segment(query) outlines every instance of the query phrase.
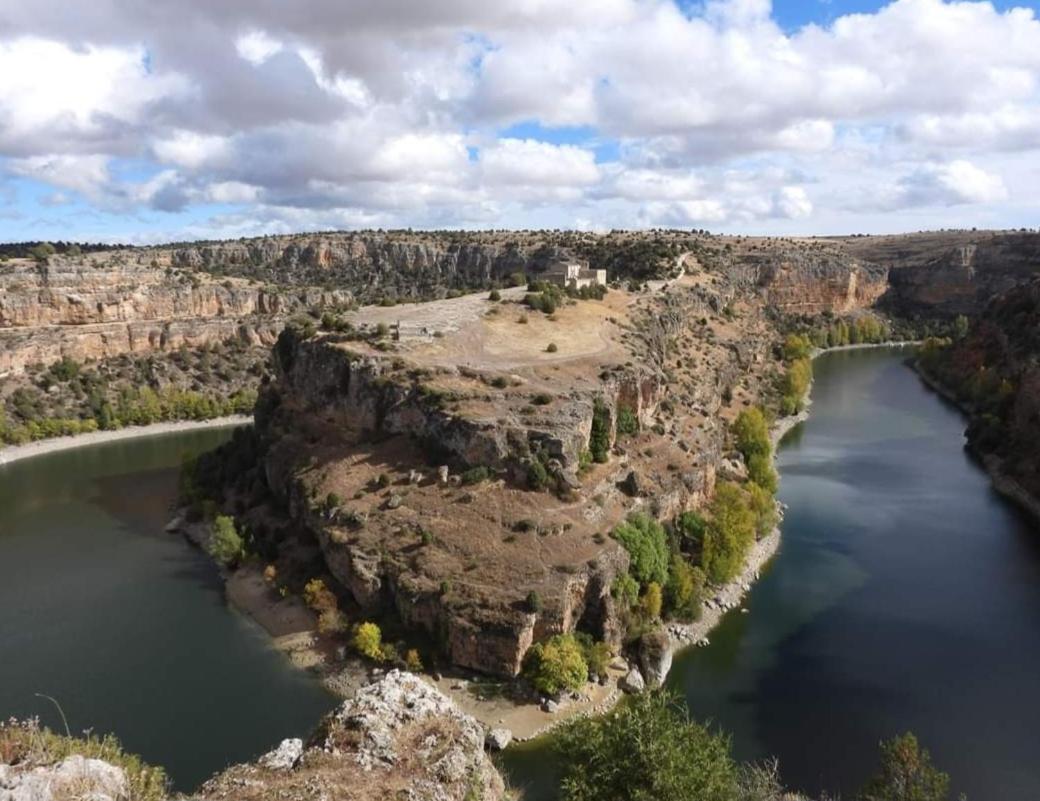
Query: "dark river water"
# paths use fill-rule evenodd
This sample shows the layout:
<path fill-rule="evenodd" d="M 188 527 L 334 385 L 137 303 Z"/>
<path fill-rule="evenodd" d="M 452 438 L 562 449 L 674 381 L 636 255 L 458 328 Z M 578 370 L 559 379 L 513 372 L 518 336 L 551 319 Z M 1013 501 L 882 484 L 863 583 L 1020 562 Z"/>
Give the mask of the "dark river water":
<path fill-rule="evenodd" d="M 285 737 L 306 735 L 335 701 L 312 676 L 293 668 L 252 622 L 227 607 L 219 577 L 210 560 L 177 536 L 164 533 L 176 489 L 178 468 L 184 455 L 211 449 L 227 439 L 231 429 L 209 429 L 122 441 L 58 452 L 0 467 L 0 717 L 36 715 L 59 732 L 64 730 L 53 704 L 35 694 L 52 695 L 61 704 L 73 734 L 88 729 L 116 734 L 128 749 L 167 769 L 179 790 L 189 790 L 225 765 L 257 756 Z"/>
<path fill-rule="evenodd" d="M 732 733 L 735 753 L 742 760 L 777 755 L 787 785 L 812 793 L 824 790 L 852 797 L 875 763 L 878 740 L 912 729 L 953 778 L 953 788 L 975 801 L 1027 801 L 1040 798 L 1040 532 L 992 490 L 987 477 L 964 452 L 962 416 L 923 386 L 896 349 L 831 352 L 816 361 L 811 418 L 789 434 L 780 450 L 781 500 L 788 505 L 780 553 L 747 599 L 748 614 L 732 611 L 710 637 L 711 645 L 678 654 L 667 684 L 685 697 L 695 716 Z M 552 798 L 551 766 L 544 741 L 510 750 L 504 761 L 516 786 L 533 785 L 528 798 Z"/>

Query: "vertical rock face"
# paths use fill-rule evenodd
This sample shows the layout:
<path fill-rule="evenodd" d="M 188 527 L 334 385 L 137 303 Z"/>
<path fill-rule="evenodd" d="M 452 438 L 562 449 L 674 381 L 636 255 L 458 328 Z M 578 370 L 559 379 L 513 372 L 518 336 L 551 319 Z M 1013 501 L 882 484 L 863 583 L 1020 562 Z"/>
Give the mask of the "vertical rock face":
<path fill-rule="evenodd" d="M 235 338 L 256 344 L 272 344 L 286 317 L 301 310 L 326 308 L 350 302 L 350 293 L 303 288 L 292 291 L 273 290 L 236 281 L 197 280 L 116 254 L 73 260 L 53 256 L 49 264 L 41 265 L 22 260 L 0 266 L 0 373 L 19 372 L 32 363 L 48 363 L 66 356 L 80 361 L 131 353 L 163 352 L 185 346 L 194 347 Z"/>
<path fill-rule="evenodd" d="M 758 282 L 766 303 L 785 313 L 813 315 L 828 312 L 843 314 L 872 306 L 884 293 L 888 287 L 888 269 L 862 263 L 857 260 L 839 256 L 793 253 L 779 256 L 769 255 L 757 260 Z"/>

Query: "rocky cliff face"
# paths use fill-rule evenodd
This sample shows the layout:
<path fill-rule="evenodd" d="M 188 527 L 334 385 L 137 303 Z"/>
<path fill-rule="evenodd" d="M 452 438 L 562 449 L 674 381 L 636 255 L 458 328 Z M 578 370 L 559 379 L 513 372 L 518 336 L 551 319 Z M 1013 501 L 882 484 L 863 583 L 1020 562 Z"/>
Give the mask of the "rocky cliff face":
<path fill-rule="evenodd" d="M 369 232 L 363 233 L 269 238 L 174 248 L 169 255 L 173 264 L 181 267 L 240 275 L 260 275 L 285 284 L 335 284 L 354 288 L 362 298 L 376 299 L 383 296 L 410 298 L 443 296 L 449 289 L 473 288 L 504 280 L 512 273 L 543 270 L 555 256 L 558 250 L 541 242 L 479 242 L 463 236 L 407 235 L 390 235 Z"/>
<path fill-rule="evenodd" d="M 881 300 L 883 306 L 898 314 L 952 317 L 959 314 L 973 316 L 981 313 L 991 299 L 1040 273 L 1040 234 L 1007 232 L 964 232 L 930 233 L 888 237 L 866 237 L 844 240 L 843 245 L 855 255 L 888 269 L 889 289 Z"/>
<path fill-rule="evenodd" d="M 304 309 L 318 309 L 350 303 L 351 294 L 303 288 L 291 291 L 253 286 L 244 281 L 202 281 L 152 263 L 146 264 L 109 254 L 71 259 L 52 257 L 50 264 L 38 265 L 23 259 L 0 266 L 0 373 L 22 371 L 28 364 L 53 362 L 65 356 L 81 361 L 128 353 L 163 352 L 183 346 L 192 347 L 235 338 L 255 344 L 272 344 L 287 316 Z"/>
<path fill-rule="evenodd" d="M 815 315 L 823 313 L 845 314 L 873 306 L 888 288 L 888 269 L 840 255 L 793 251 L 747 258 L 742 262 L 756 271 L 757 283 L 767 304 L 786 314 Z"/>

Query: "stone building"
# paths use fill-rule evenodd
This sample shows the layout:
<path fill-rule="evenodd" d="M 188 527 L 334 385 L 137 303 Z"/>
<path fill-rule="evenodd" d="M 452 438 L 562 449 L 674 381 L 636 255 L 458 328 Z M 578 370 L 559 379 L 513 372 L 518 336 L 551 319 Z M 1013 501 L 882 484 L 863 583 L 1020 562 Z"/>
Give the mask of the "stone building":
<path fill-rule="evenodd" d="M 598 285 L 607 286 L 607 271 L 602 269 L 596 270 L 589 269 L 586 264 L 576 261 L 565 261 L 561 260 L 551 265 L 544 274 L 545 280 L 564 287 L 570 287 L 576 289 Z"/>

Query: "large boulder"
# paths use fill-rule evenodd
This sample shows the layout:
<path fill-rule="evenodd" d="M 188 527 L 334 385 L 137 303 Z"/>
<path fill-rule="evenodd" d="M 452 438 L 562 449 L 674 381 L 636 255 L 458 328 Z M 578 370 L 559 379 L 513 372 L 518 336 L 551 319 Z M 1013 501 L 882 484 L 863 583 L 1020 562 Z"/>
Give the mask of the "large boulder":
<path fill-rule="evenodd" d="M 92 801 L 121 801 L 129 796 L 129 786 L 125 772 L 120 768 L 102 760 L 84 757 L 76 753 L 52 765 L 26 768 L 0 764 L 0 798 L 4 801 L 65 801 L 69 799 L 88 799 Z"/>

